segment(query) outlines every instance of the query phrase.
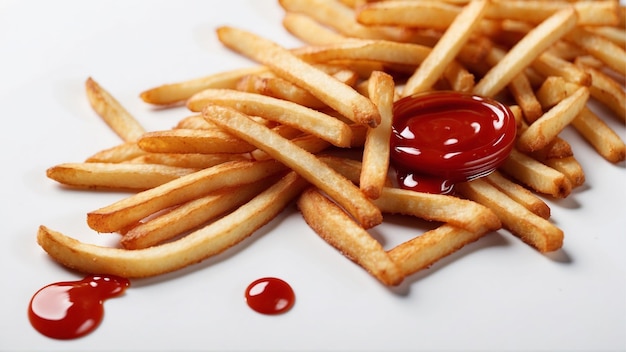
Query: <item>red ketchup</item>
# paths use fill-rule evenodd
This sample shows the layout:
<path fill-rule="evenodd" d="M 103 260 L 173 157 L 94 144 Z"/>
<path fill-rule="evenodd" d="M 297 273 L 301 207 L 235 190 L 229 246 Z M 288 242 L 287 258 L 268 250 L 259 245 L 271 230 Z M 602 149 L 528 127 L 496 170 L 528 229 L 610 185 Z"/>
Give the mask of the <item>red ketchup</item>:
<path fill-rule="evenodd" d="M 126 288 L 130 286 L 129 280 L 115 276 L 95 275 L 90 275 L 79 281 L 61 282 L 47 285 L 34 294 L 29 305 L 28 314 L 30 322 L 35 329 L 45 336 L 57 339 L 71 339 L 83 336 L 94 330 L 102 320 L 104 312 L 102 303 L 105 299 L 117 296 L 124 292 Z"/>
<path fill-rule="evenodd" d="M 397 101 L 394 105 L 394 116 L 390 160 L 396 171 L 400 187 L 422 192 L 446 194 L 452 192 L 455 183 L 467 181 L 488 175 L 504 162 L 513 147 L 516 131 L 516 122 L 514 116 L 507 106 L 491 99 L 457 92 L 439 91 L 408 96 Z"/>
<path fill-rule="evenodd" d="M 291 309 L 295 302 L 295 295 L 293 290 L 290 285 L 281 279 L 270 277 L 257 279 L 248 286 L 245 292 L 246 301 L 250 308 L 260 313 L 270 315 L 281 314 Z"/>

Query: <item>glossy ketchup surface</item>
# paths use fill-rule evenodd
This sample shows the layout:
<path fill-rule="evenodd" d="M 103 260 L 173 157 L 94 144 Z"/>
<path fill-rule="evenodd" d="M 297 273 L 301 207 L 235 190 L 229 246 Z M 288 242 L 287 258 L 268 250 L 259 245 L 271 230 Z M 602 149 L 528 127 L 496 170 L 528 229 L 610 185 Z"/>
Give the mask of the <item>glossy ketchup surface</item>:
<path fill-rule="evenodd" d="M 94 330 L 102 320 L 104 312 L 103 303 L 105 299 L 121 295 L 130 284 L 129 280 L 115 276 L 95 275 L 90 275 L 79 281 L 60 282 L 48 285 L 36 292 L 30 302 L 28 312 L 29 319 L 33 327 L 43 335 L 57 339 L 71 339 L 83 336 Z"/>
<path fill-rule="evenodd" d="M 281 314 L 291 309 L 295 302 L 295 295 L 293 290 L 289 284 L 281 279 L 270 277 L 254 280 L 247 288 L 245 294 L 246 301 L 249 307 L 260 313 L 270 315 Z"/>
<path fill-rule="evenodd" d="M 402 188 L 431 193 L 451 193 L 454 183 L 466 181 L 487 175 L 503 163 L 513 147 L 516 131 L 516 120 L 508 107 L 494 100 L 467 94 L 440 91 L 430 93 L 413 95 L 398 100 L 394 105 L 394 113 L 393 130 L 391 138 L 391 162 L 396 170 L 399 184 Z"/>

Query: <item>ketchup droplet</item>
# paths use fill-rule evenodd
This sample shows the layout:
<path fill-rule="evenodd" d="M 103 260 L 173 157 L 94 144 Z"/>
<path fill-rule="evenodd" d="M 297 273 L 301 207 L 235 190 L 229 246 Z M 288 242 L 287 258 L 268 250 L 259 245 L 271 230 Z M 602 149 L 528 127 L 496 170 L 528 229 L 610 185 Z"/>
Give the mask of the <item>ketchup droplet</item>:
<path fill-rule="evenodd" d="M 507 106 L 491 99 L 462 93 L 441 91 L 423 94 L 418 94 L 400 99 L 394 105 L 393 131 L 390 142 L 391 150 L 390 159 L 397 172 L 398 182 L 402 188 L 431 193 L 451 193 L 454 183 L 467 181 L 488 175 L 504 162 L 513 147 L 516 131 L 516 122 L 514 116 Z"/>
<path fill-rule="evenodd" d="M 102 320 L 104 312 L 103 303 L 105 299 L 117 296 L 124 292 L 126 288 L 130 286 L 130 281 L 122 277 L 98 275 L 90 275 L 79 281 L 72 281 L 53 283 L 42 288 L 33 295 L 29 305 L 28 314 L 31 325 L 43 335 L 57 339 L 71 339 L 83 336 L 94 330 Z"/>
<path fill-rule="evenodd" d="M 254 280 L 247 288 L 245 294 L 246 301 L 250 308 L 262 314 L 274 315 L 283 313 L 289 310 L 295 304 L 295 295 L 293 290 L 290 285 L 281 279 L 270 277 Z"/>

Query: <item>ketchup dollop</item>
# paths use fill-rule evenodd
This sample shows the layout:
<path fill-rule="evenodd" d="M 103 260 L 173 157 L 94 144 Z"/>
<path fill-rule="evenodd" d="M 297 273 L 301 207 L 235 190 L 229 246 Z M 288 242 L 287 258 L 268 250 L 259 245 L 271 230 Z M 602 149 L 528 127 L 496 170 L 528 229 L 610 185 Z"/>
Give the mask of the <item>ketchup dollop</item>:
<path fill-rule="evenodd" d="M 270 315 L 281 314 L 291 309 L 295 302 L 295 295 L 293 290 L 289 284 L 283 280 L 272 277 L 264 277 L 256 280 L 249 284 L 245 292 L 246 302 L 250 308 L 259 313 Z"/>
<path fill-rule="evenodd" d="M 71 339 L 83 336 L 94 330 L 100 323 L 104 314 L 103 303 L 105 299 L 117 296 L 124 292 L 126 288 L 130 286 L 130 281 L 122 277 L 99 275 L 90 275 L 79 281 L 70 281 L 54 283 L 46 286 L 35 293 L 30 302 L 28 312 L 30 323 L 37 331 L 46 336 L 57 339 Z"/>
<path fill-rule="evenodd" d="M 507 106 L 493 99 L 458 92 L 438 91 L 404 97 L 394 104 L 390 159 L 396 171 L 400 187 L 423 192 L 444 194 L 452 192 L 455 183 L 467 181 L 488 175 L 503 163 L 513 148 L 516 132 L 516 122 L 513 114 Z"/>

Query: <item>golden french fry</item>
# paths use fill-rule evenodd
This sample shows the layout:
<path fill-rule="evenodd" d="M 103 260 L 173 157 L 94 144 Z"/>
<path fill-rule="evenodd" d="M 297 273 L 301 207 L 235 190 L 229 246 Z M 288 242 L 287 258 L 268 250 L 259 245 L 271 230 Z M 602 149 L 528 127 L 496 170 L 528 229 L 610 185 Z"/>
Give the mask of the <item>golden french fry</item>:
<path fill-rule="evenodd" d="M 230 161 L 241 160 L 249 160 L 249 156 L 246 154 L 210 154 L 188 153 L 147 153 L 129 161 L 134 163 L 155 164 L 167 165 L 177 167 L 198 169 L 202 169 L 206 168 Z"/>
<path fill-rule="evenodd" d="M 259 94 L 292 102 L 305 107 L 319 109 L 326 107 L 326 105 L 307 91 L 295 85 L 288 81 L 278 77 L 267 77 L 259 75 L 247 75 L 240 80 L 237 85 L 236 90 L 244 92 Z"/>
<path fill-rule="evenodd" d="M 290 173 L 281 180 L 236 210 L 208 225 L 178 240 L 158 246 L 135 250 L 105 247 L 84 243 L 43 226 L 39 228 L 37 240 L 41 247 L 53 258 L 64 266 L 86 273 L 110 274 L 128 278 L 155 276 L 183 268 L 220 253 L 240 242 L 273 219 L 277 215 L 298 195 L 307 184 L 294 173 Z"/>
<path fill-rule="evenodd" d="M 448 64 L 452 62 L 467 41 L 478 25 L 490 1 L 480 0 L 474 0 L 464 7 L 447 29 L 432 50 L 413 75 L 408 80 L 403 91 L 403 96 L 406 96 L 426 91 L 430 89 L 443 73 Z"/>
<path fill-rule="evenodd" d="M 368 99 L 362 96 L 351 87 L 335 79 L 331 76 L 298 58 L 288 50 L 273 42 L 249 32 L 226 26 L 218 28 L 217 32 L 220 40 L 223 44 L 244 55 L 260 62 L 271 68 L 277 75 L 305 89 L 322 101 L 352 121 L 365 125 L 376 126 L 380 121 L 380 117 L 374 104 Z"/>
<path fill-rule="evenodd" d="M 362 227 L 369 228 L 382 223 L 382 216 L 379 209 L 375 206 L 371 202 L 355 185 L 321 161 L 314 155 L 297 146 L 292 142 L 280 136 L 266 127 L 251 120 L 244 114 L 230 108 L 213 105 L 209 105 L 204 108 L 203 115 L 238 137 L 254 145 L 293 170 L 326 193 L 349 212 Z"/>
<path fill-rule="evenodd" d="M 231 188 L 224 189 L 200 198 L 192 200 L 149 220 L 133 227 L 124 234 L 120 242 L 125 249 L 137 249 L 150 247 L 162 243 L 175 237 L 197 228 L 245 203 L 271 185 L 271 183 L 262 181 Z"/>
<path fill-rule="evenodd" d="M 346 37 L 322 25 L 309 16 L 304 14 L 292 12 L 286 12 L 282 23 L 284 28 L 288 30 L 293 35 L 303 41 L 310 44 L 317 45 L 338 42 L 346 40 Z"/>
<path fill-rule="evenodd" d="M 607 160 L 613 163 L 617 163 L 626 159 L 626 145 L 619 135 L 614 131 L 601 119 L 592 111 L 588 108 L 584 108 L 582 112 L 571 122 L 572 126 L 591 144 L 599 154 Z"/>
<path fill-rule="evenodd" d="M 410 215 L 430 221 L 436 221 L 453 225 L 460 228 L 475 232 L 479 232 L 483 229 L 490 230 L 497 230 L 501 225 L 497 217 L 487 208 L 475 202 L 448 195 L 432 194 L 394 188 L 385 187 L 383 190 L 380 197 L 374 201 L 374 204 L 380 208 L 382 212 L 387 213 Z"/>
<path fill-rule="evenodd" d="M 381 123 L 375 128 L 368 127 L 362 159 L 363 165 L 359 184 L 361 189 L 370 199 L 374 199 L 378 198 L 385 184 L 389 170 L 390 140 L 392 126 L 393 112 L 393 105 L 395 93 L 395 85 L 392 77 L 382 72 L 376 71 L 372 75 L 369 81 L 368 89 L 370 98 L 378 107 L 381 117 Z"/>
<path fill-rule="evenodd" d="M 385 285 L 397 285 L 403 280 L 404 276 L 386 252 L 380 243 L 358 224 L 335 203 L 320 193 L 317 189 L 310 187 L 298 198 L 297 204 L 306 222 L 317 234 L 347 257 L 362 267 Z"/>
<path fill-rule="evenodd" d="M 390 257 L 398 265 L 405 276 L 412 274 L 429 267 L 442 258 L 455 252 L 468 244 L 476 241 L 490 231 L 484 229 L 474 232 L 469 231 L 447 224 L 432 229 L 414 238 L 399 245 L 388 251 Z"/>
<path fill-rule="evenodd" d="M 207 89 L 193 96 L 188 102 L 189 109 L 193 111 L 202 111 L 203 107 L 209 104 L 214 104 L 231 107 L 247 115 L 259 116 L 266 119 L 294 127 L 323 139 L 337 146 L 348 147 L 352 136 L 351 128 L 345 123 L 333 117 L 318 111 L 287 101 L 257 94 L 232 90 L 214 89 Z"/>
<path fill-rule="evenodd" d="M 543 109 L 534 92 L 530 82 L 527 76 L 524 72 L 521 72 L 510 81 L 508 88 L 516 102 L 522 110 L 525 121 L 531 123 L 538 119 L 543 113 Z"/>
<path fill-rule="evenodd" d="M 224 132 L 218 129 L 199 130 L 195 129 L 172 129 L 160 131 L 147 132 L 139 139 L 138 144 L 141 149 L 147 152 L 158 153 L 197 153 L 210 154 L 219 153 L 236 154 L 250 152 L 255 149 L 253 146 L 230 134 Z"/>
<path fill-rule="evenodd" d="M 474 93 L 478 95 L 487 96 L 493 96 L 508 84 L 512 78 L 518 74 L 533 61 L 552 44 L 563 37 L 567 33 L 574 28 L 576 21 L 576 14 L 572 8 L 566 8 L 560 10 L 545 20 L 526 35 L 506 54 L 504 58 L 491 68 L 483 78 L 478 82 L 474 88 Z"/>
<path fill-rule="evenodd" d="M 566 198 L 571 192 L 572 186 L 568 178 L 560 172 L 550 167 L 523 153 L 518 151 L 514 148 L 500 169 L 511 177 L 526 185 L 537 192 L 550 195 L 556 198 Z"/>
<path fill-rule="evenodd" d="M 86 159 L 85 162 L 96 162 L 117 163 L 131 160 L 142 155 L 146 153 L 145 151 L 141 149 L 135 141 L 131 142 L 125 142 L 116 146 L 99 151 Z"/>
<path fill-rule="evenodd" d="M 593 27 L 587 27 L 587 30 L 608 40 L 612 42 L 616 45 L 626 50 L 626 32 L 623 27 L 611 26 L 595 26 Z"/>
<path fill-rule="evenodd" d="M 580 87 L 578 90 L 545 113 L 538 119 L 534 122 L 518 137 L 517 146 L 522 152 L 532 152 L 541 149 L 550 143 L 582 110 L 585 106 L 589 97 L 589 90 L 585 87 Z"/>
<path fill-rule="evenodd" d="M 562 247 L 563 239 L 563 232 L 552 223 L 530 211 L 484 180 L 480 179 L 474 181 L 458 184 L 457 188 L 464 196 L 489 208 L 497 215 L 502 222 L 503 226 L 525 242 L 532 246 L 541 252 L 549 252 L 557 250 Z"/>
<path fill-rule="evenodd" d="M 134 117 L 107 91 L 99 85 L 96 81 L 89 77 L 86 81 L 85 86 L 88 99 L 94 110 L 123 141 L 130 142 L 137 140 L 145 131 L 144 129 Z"/>
<path fill-rule="evenodd" d="M 437 30 L 444 31 L 450 26 L 458 15 L 462 10 L 461 6 L 456 6 L 445 2 L 425 1 L 381 1 L 379 2 L 371 2 L 356 9 L 355 14 L 357 22 L 368 26 L 379 25 L 402 26 L 415 28 L 419 27 Z"/>
<path fill-rule="evenodd" d="M 572 189 L 581 186 L 585 181 L 585 174 L 580 163 L 572 156 L 561 158 L 554 158 L 548 159 L 541 161 L 548 166 L 560 172 L 567 177 L 570 182 Z"/>
<path fill-rule="evenodd" d="M 366 39 L 383 39 L 399 41 L 403 41 L 410 37 L 411 31 L 406 28 L 394 26 L 379 26 L 373 27 L 365 26 L 357 22 L 353 9 L 337 1 L 313 0 L 279 0 L 280 5 L 288 12 L 298 13 L 307 15 L 323 25 L 332 28 L 342 35 L 350 37 Z"/>
<path fill-rule="evenodd" d="M 235 88 L 238 81 L 243 77 L 250 74 L 255 74 L 268 71 L 268 68 L 261 66 L 256 67 L 237 69 L 216 73 L 206 76 L 185 81 L 163 85 L 146 90 L 140 94 L 141 99 L 147 103 L 158 105 L 170 105 L 180 103 L 185 101 L 193 95 L 205 89 L 214 88 L 219 88 L 230 89 Z"/>
<path fill-rule="evenodd" d="M 496 171 L 486 177 L 485 180 L 497 188 L 511 198 L 535 214 L 545 219 L 550 219 L 551 210 L 547 203 L 524 187 L 512 181 L 497 171 Z"/>
<path fill-rule="evenodd" d="M 546 77 L 557 76 L 562 77 L 566 80 L 581 86 L 590 86 L 592 82 L 592 78 L 590 74 L 586 72 L 573 63 L 559 57 L 548 52 L 543 52 L 531 65 L 531 67 L 540 74 Z"/>
<path fill-rule="evenodd" d="M 565 8 L 573 7 L 576 13 L 578 25 L 582 26 L 617 25 L 617 12 L 618 2 L 610 0 L 603 0 L 590 2 L 584 1 L 577 2 L 559 1 L 552 1 L 500 0 L 494 0 L 489 7 L 486 17 L 498 20 L 515 20 L 533 23 L 538 23 L 548 18 L 556 12 Z"/>
<path fill-rule="evenodd" d="M 166 208 L 200 197 L 217 189 L 255 182 L 283 170 L 284 166 L 274 160 L 260 162 L 248 161 L 235 161 L 221 164 L 181 177 L 157 187 L 141 192 L 120 200 L 112 204 L 87 213 L 87 223 L 93 229 L 99 232 L 115 232 L 148 216 Z"/>
<path fill-rule="evenodd" d="M 87 163 L 65 163 L 54 166 L 46 170 L 47 177 L 63 184 L 76 187 L 98 189 L 130 189 L 143 190 L 155 187 L 196 171 L 196 169 L 152 164 L 116 163 L 100 163 L 91 162 Z"/>

